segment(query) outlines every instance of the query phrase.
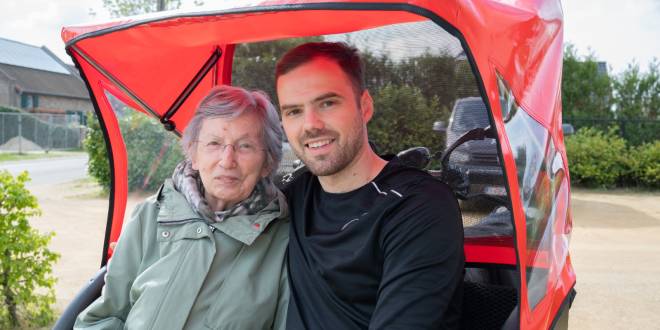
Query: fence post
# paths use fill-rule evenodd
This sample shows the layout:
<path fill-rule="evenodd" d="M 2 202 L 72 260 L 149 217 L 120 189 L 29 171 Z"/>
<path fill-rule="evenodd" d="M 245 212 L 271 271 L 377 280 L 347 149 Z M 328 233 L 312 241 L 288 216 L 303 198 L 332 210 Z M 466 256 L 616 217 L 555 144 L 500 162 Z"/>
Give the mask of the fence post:
<path fill-rule="evenodd" d="M 22 113 L 19 112 L 18 115 L 18 154 L 23 154 L 22 149 Z"/>
<path fill-rule="evenodd" d="M 39 142 L 37 138 L 39 117 L 34 116 L 36 117 L 32 118 L 33 126 L 33 138 L 32 142 L 39 144 Z"/>
<path fill-rule="evenodd" d="M 52 131 L 53 119 L 53 115 L 51 114 L 49 114 L 47 137 L 46 153 L 47 152 L 49 152 L 52 146 L 52 136 L 51 138 Z"/>

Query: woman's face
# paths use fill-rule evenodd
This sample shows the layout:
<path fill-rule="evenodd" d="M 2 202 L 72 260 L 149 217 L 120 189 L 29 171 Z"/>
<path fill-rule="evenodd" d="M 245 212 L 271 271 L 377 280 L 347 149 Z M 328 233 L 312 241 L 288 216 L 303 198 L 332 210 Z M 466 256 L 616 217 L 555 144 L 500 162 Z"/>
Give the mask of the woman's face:
<path fill-rule="evenodd" d="M 262 141 L 261 122 L 254 113 L 248 113 L 235 118 L 211 118 L 203 121 L 192 159 L 193 169 L 198 170 L 206 192 L 205 197 L 213 210 L 218 211 L 226 209 L 249 197 L 258 181 L 269 173 L 265 148 Z"/>

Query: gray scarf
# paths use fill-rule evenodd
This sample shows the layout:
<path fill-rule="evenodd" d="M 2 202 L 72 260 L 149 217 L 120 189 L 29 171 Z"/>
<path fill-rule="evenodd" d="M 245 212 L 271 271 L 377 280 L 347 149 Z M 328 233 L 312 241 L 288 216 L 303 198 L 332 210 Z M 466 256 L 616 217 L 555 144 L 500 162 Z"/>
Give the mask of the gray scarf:
<path fill-rule="evenodd" d="M 198 171 L 193 169 L 190 161 L 184 160 L 177 165 L 173 173 L 172 178 L 174 188 L 184 196 L 195 211 L 206 218 L 216 222 L 220 222 L 229 217 L 237 215 L 252 215 L 256 214 L 266 207 L 270 202 L 277 198 L 277 188 L 269 177 L 262 178 L 257 184 L 249 197 L 226 210 L 214 212 L 208 204 L 205 198 L 205 190 L 200 176 Z"/>

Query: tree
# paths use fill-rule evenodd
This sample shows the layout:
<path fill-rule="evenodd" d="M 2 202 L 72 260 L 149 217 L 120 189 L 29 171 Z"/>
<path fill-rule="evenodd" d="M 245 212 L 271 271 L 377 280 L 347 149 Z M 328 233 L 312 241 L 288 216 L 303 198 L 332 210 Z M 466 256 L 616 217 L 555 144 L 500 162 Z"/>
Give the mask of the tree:
<path fill-rule="evenodd" d="M 449 110 L 445 107 L 441 107 L 436 97 L 426 99 L 419 88 L 414 86 L 389 84 L 377 91 L 374 97 L 374 115 L 368 126 L 370 140 L 376 143 L 379 154 L 391 153 L 395 154 L 410 147 L 423 146 L 427 147 L 434 151 L 442 150 L 444 146 L 444 135 L 432 131 L 433 122 L 440 120 L 446 120 L 449 116 Z"/>
<path fill-rule="evenodd" d="M 55 301 L 53 286 L 56 280 L 51 276 L 52 266 L 60 256 L 48 249 L 48 243 L 54 234 L 50 233 L 43 235 L 30 226 L 29 219 L 40 214 L 36 198 L 25 187 L 25 183 L 30 180 L 26 171 L 15 178 L 7 171 L 0 171 L 0 239 L 0 300 L 0 328 L 4 329 L 31 326 L 46 326 L 55 319 L 51 306 Z"/>
<path fill-rule="evenodd" d="M 562 105 L 564 117 L 574 119 L 613 118 L 612 105 L 612 83 L 610 78 L 607 74 L 599 72 L 597 63 L 592 55 L 581 57 L 577 55 L 577 51 L 574 46 L 569 44 L 564 51 L 563 72 L 561 88 L 562 98 Z"/>
<path fill-rule="evenodd" d="M 467 61 L 463 59 L 458 59 L 446 53 L 436 54 L 425 53 L 421 55 L 404 59 L 398 62 L 392 60 L 384 54 L 377 56 L 368 51 L 363 51 L 362 55 L 365 65 L 365 75 L 367 88 L 373 93 L 388 85 L 400 85 L 417 86 L 426 99 L 436 98 L 440 106 L 451 108 L 456 100 L 460 98 L 479 95 L 476 82 Z"/>
<path fill-rule="evenodd" d="M 286 39 L 269 42 L 246 43 L 237 45 L 235 51 L 232 72 L 232 85 L 239 86 L 249 89 L 256 89 L 264 91 L 270 97 L 274 104 L 278 104 L 275 88 L 275 67 L 278 60 L 289 50 L 298 45 L 303 43 L 321 41 L 320 37 L 310 37 L 306 38 Z"/>
<path fill-rule="evenodd" d="M 103 5 L 110 13 L 114 17 L 119 17 L 142 14 L 163 10 L 178 9 L 181 4 L 181 0 L 107 0 L 103 0 Z M 163 6 L 163 8 L 159 8 L 159 6 Z"/>
<path fill-rule="evenodd" d="M 660 120 L 660 73 L 658 60 L 654 59 L 650 64 L 646 73 L 640 73 L 639 66 L 637 63 L 631 63 L 624 72 L 620 74 L 614 82 L 615 96 L 615 106 L 617 117 L 621 119 L 639 119 Z"/>

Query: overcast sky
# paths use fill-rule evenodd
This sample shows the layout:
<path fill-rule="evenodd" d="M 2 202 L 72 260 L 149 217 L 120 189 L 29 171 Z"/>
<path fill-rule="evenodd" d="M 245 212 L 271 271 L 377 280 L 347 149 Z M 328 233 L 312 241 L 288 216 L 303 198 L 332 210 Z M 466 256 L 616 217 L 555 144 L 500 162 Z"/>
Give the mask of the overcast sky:
<path fill-rule="evenodd" d="M 631 61 L 636 60 L 644 71 L 653 57 L 660 58 L 660 0 L 563 0 L 565 24 L 564 41 L 576 45 L 581 55 L 591 52 L 599 60 L 608 62 L 614 74 L 624 70 Z M 102 0 L 0 0 L 0 37 L 11 39 L 38 46 L 45 45 L 67 62 L 72 62 L 65 53 L 60 34 L 61 26 L 70 25 L 109 18 L 108 14 L 102 6 Z M 190 6 L 193 0 L 182 0 L 183 6 Z M 90 16 L 90 10 L 95 12 L 96 16 Z M 214 0 L 206 0 L 207 5 Z"/>

